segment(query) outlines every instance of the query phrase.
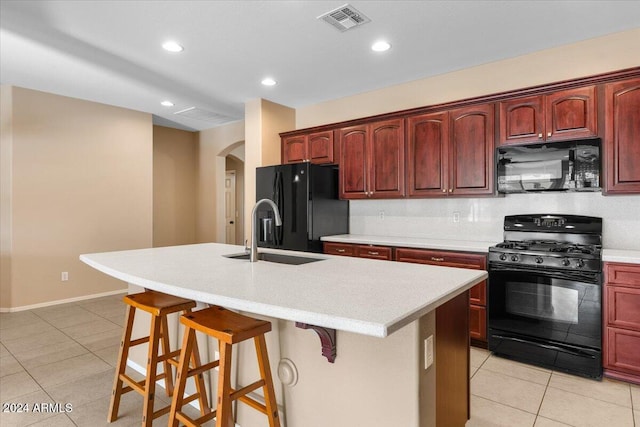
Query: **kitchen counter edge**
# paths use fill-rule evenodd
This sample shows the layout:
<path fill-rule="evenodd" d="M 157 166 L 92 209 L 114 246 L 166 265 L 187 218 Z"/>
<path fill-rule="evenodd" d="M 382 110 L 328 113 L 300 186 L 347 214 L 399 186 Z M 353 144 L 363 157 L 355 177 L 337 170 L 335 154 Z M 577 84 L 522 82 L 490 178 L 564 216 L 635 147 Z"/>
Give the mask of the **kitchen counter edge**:
<path fill-rule="evenodd" d="M 602 258 L 603 262 L 614 262 L 636 264 L 640 264 L 640 250 L 630 250 L 608 249 L 603 249 L 602 254 Z"/>
<path fill-rule="evenodd" d="M 375 245 L 412 248 L 429 249 L 470 252 L 484 253 L 488 252 L 489 247 L 494 246 L 499 242 L 479 241 L 471 241 L 442 239 L 418 238 L 395 236 L 380 236 L 349 234 L 326 236 L 321 238 L 322 241 L 339 243 Z"/>

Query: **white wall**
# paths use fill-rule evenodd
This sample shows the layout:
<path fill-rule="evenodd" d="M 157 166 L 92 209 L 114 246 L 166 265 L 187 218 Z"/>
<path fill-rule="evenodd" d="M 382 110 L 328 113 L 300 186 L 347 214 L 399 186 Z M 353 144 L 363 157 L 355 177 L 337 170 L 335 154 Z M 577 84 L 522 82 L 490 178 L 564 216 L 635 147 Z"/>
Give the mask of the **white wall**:
<path fill-rule="evenodd" d="M 538 52 L 393 86 L 361 94 L 303 107 L 296 109 L 296 125 L 298 129 L 338 122 L 406 109 L 432 105 L 619 70 L 640 66 L 640 29 L 634 29 Z M 604 245 L 609 248 L 640 249 L 640 196 L 604 196 L 598 194 L 536 194 L 510 195 L 500 198 L 459 198 L 374 201 L 376 200 L 351 201 L 351 233 L 390 236 L 407 236 L 462 239 L 478 241 L 501 241 L 504 216 L 509 214 L 532 213 L 558 213 L 600 216 L 604 218 Z M 452 214 L 455 210 L 461 213 L 461 223 L 452 223 Z M 385 221 L 379 219 L 379 210 L 385 210 Z"/>

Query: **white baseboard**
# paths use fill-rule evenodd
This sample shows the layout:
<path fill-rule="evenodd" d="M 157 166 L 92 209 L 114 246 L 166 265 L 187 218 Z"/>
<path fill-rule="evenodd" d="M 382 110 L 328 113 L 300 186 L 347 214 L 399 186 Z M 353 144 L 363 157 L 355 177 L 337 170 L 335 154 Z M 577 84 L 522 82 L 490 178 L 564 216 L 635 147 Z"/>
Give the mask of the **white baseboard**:
<path fill-rule="evenodd" d="M 91 299 L 108 296 L 119 294 L 123 294 L 128 292 L 127 288 L 118 290 L 83 296 L 59 300 L 52 301 L 36 304 L 25 306 L 4 308 L 0 308 L 0 313 L 16 312 L 40 308 L 81 301 Z"/>

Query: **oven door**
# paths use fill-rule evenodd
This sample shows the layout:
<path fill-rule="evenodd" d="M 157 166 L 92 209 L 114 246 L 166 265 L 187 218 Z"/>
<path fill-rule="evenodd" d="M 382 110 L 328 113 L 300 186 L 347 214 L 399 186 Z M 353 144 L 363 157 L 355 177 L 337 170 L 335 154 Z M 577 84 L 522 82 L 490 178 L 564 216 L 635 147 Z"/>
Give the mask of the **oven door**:
<path fill-rule="evenodd" d="M 593 377 L 601 376 L 601 347 L 602 322 L 601 311 L 601 277 L 599 273 L 542 270 L 534 268 L 494 265 L 489 266 L 489 349 L 499 354 L 555 369 L 559 369 Z"/>

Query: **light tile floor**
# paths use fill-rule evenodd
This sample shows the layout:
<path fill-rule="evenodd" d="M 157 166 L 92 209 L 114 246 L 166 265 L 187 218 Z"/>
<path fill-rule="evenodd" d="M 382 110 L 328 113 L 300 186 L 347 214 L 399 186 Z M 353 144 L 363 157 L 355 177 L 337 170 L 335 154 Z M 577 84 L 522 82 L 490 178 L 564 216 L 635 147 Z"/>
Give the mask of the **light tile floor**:
<path fill-rule="evenodd" d="M 119 295 L 15 313 L 0 313 L 0 399 L 3 409 L 0 413 L 0 426 L 92 427 L 97 426 L 139 426 L 141 421 L 142 401 L 139 395 L 131 392 L 123 396 L 118 420 L 110 425 L 106 420 L 125 307 Z M 540 427 L 577 426 L 640 427 L 640 387 L 608 379 L 598 382 L 518 363 L 497 357 L 484 349 L 471 348 L 471 418 L 466 427 Z M 70 412 L 33 412 L 34 404 L 59 403 L 59 409 L 70 403 Z M 29 404 L 29 413 L 4 412 L 12 404 Z M 167 425 L 167 415 L 154 421 L 154 426 Z M 168 403 L 166 396 L 162 394 L 158 397 Z"/>

